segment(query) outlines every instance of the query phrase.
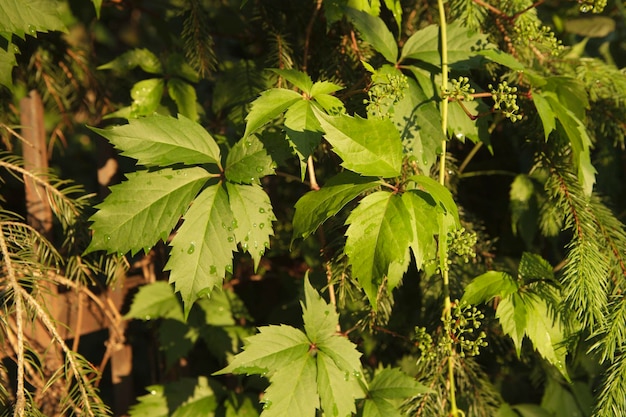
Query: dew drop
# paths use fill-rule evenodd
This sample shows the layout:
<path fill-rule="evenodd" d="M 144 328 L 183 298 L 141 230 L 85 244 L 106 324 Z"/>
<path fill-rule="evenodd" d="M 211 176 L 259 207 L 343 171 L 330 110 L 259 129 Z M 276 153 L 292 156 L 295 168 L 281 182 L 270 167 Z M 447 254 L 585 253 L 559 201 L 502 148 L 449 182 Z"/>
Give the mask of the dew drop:
<path fill-rule="evenodd" d="M 187 253 L 190 254 L 194 253 L 195 249 L 195 242 L 191 242 L 189 248 L 187 249 Z"/>
<path fill-rule="evenodd" d="M 28 25 L 28 30 L 29 34 L 34 35 L 36 35 L 37 30 L 36 29 L 33 25 Z"/>
<path fill-rule="evenodd" d="M 228 226 L 227 229 L 230 233 L 233 229 L 231 226 Z"/>
<path fill-rule="evenodd" d="M 324 313 L 325 316 L 328 316 L 330 312 L 329 310 L 325 310 Z"/>
<path fill-rule="evenodd" d="M 250 182 L 255 182 L 256 179 L 253 177 L 251 177 L 250 180 Z"/>
<path fill-rule="evenodd" d="M 111 236 L 107 234 L 104 236 L 104 238 L 108 243 L 111 239 Z"/>
<path fill-rule="evenodd" d="M 217 272 L 217 267 L 215 265 L 211 265 L 209 268 L 210 270 L 210 274 L 215 275 Z"/>
<path fill-rule="evenodd" d="M 248 250 L 248 245 L 249 247 L 248 243 L 242 243 L 242 245 L 241 245 L 243 250 L 246 251 Z"/>
<path fill-rule="evenodd" d="M 349 380 L 350 376 L 349 372 L 346 371 L 344 374 L 344 380 L 347 381 Z"/>
<path fill-rule="evenodd" d="M 258 254 L 260 257 L 263 256 L 265 251 L 264 250 L 260 250 L 258 253 Z"/>
<path fill-rule="evenodd" d="M 244 241 L 247 242 L 248 242 L 250 238 L 249 233 L 245 236 Z"/>
<path fill-rule="evenodd" d="M 258 241 L 254 241 L 254 247 L 257 248 L 258 248 L 259 244 L 258 246 Z"/>
<path fill-rule="evenodd" d="M 151 390 L 150 393 L 151 395 L 155 395 L 158 393 L 154 390 Z"/>
<path fill-rule="evenodd" d="M 260 223 L 259 226 L 260 229 L 263 229 L 265 225 L 264 223 Z"/>
<path fill-rule="evenodd" d="M 265 402 L 264 403 L 262 408 L 265 410 L 266 410 L 270 408 L 272 404 L 272 401 L 268 399 L 263 401 Z"/>
<path fill-rule="evenodd" d="M 259 208 L 259 213 L 265 213 L 265 209 L 263 208 Z"/>
<path fill-rule="evenodd" d="M 259 166 L 258 166 L 255 168 L 258 173 L 264 172 L 263 171 L 263 167 Z"/>
<path fill-rule="evenodd" d="M 151 316 L 150 315 L 146 315 L 144 318 L 144 320 L 148 321 L 151 320 Z"/>
<path fill-rule="evenodd" d="M 246 141 L 245 145 L 247 146 L 251 146 L 252 144 L 252 142 L 250 141 Z"/>
<path fill-rule="evenodd" d="M 225 266 L 226 271 L 230 273 L 234 272 L 233 271 L 233 269 L 232 264 L 229 264 Z"/>
<path fill-rule="evenodd" d="M 257 227 L 257 224 L 255 223 L 254 222 L 252 226 L 254 227 Z"/>
<path fill-rule="evenodd" d="M 228 242 L 232 242 L 231 243 L 234 241 L 234 237 L 232 236 L 228 236 Z"/>
<path fill-rule="evenodd" d="M 361 373 L 360 372 L 355 370 L 354 372 L 353 370 L 353 374 L 356 378 L 360 378 L 361 377 Z"/>
<path fill-rule="evenodd" d="M 463 140 L 465 136 L 462 132 L 457 132 L 455 135 L 455 137 L 459 140 Z"/>

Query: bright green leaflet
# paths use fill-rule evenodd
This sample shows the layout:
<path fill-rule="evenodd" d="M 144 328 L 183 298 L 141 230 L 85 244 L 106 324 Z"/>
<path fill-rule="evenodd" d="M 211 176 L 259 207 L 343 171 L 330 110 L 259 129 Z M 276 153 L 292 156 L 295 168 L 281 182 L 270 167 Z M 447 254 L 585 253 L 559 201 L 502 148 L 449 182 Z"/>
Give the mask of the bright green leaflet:
<path fill-rule="evenodd" d="M 236 240 L 241 246 L 243 250 L 249 252 L 252 257 L 254 262 L 255 270 L 257 269 L 261 258 L 270 243 L 270 238 L 273 234 L 272 222 L 276 220 L 269 197 L 265 191 L 258 185 L 242 185 L 230 183 L 226 183 L 226 188 L 228 193 L 230 209 L 236 222 L 236 227 L 232 227 Z"/>
<path fill-rule="evenodd" d="M 395 63 L 397 59 L 398 55 L 397 43 L 393 35 L 382 20 L 365 12 L 351 8 L 347 8 L 345 13 L 360 33 L 363 39 L 374 47 L 374 49 L 381 53 L 386 60 L 391 63 Z"/>
<path fill-rule="evenodd" d="M 250 110 L 246 118 L 246 127 L 244 137 L 247 137 L 266 124 L 271 121 L 296 102 L 303 99 L 300 94 L 292 90 L 274 88 L 265 91 L 253 102 Z"/>
<path fill-rule="evenodd" d="M 153 78 L 137 82 L 132 88 L 130 93 L 133 100 L 130 107 L 130 117 L 134 118 L 142 116 L 146 116 L 154 113 L 157 109 L 162 98 L 165 86 L 163 78 Z"/>
<path fill-rule="evenodd" d="M 122 72 L 126 72 L 140 66 L 145 72 L 153 74 L 162 74 L 163 70 L 161 62 L 156 55 L 147 49 L 138 49 L 140 48 L 128 51 L 109 62 L 98 67 L 98 70 L 103 70 L 107 69 Z"/>
<path fill-rule="evenodd" d="M 13 88 L 12 69 L 17 63 L 14 50 L 16 47 L 12 44 L 8 44 L 8 50 L 6 51 L 0 47 L 0 85 L 3 85 L 12 90 Z"/>
<path fill-rule="evenodd" d="M 508 274 L 504 272 L 494 271 L 489 271 L 473 279 L 471 283 L 466 286 L 461 302 L 465 302 L 469 304 L 475 305 L 487 302 L 496 297 L 506 297 L 514 293 L 518 290 L 518 286 L 514 279 Z"/>
<path fill-rule="evenodd" d="M 477 32 L 473 32 L 462 26 L 462 23 L 457 21 L 447 25 L 448 37 L 448 63 L 453 66 L 461 61 L 466 61 L 488 46 L 486 35 Z M 437 67 L 440 67 L 439 26 L 435 25 L 430 25 L 423 29 L 416 32 L 406 41 L 401 52 L 400 61 L 408 59 L 415 59 Z"/>
<path fill-rule="evenodd" d="M 95 207 L 99 209 L 91 218 L 93 234 L 91 243 L 85 252 L 105 250 L 109 253 L 125 253 L 129 251 L 134 254 L 143 249 L 150 248 L 160 239 L 165 241 L 181 216 L 209 177 L 209 173 L 201 168 L 196 167 L 176 170 L 168 168 L 153 172 L 139 172 L 127 174 L 128 180 L 112 187 L 110 195 L 100 204 Z"/>
<path fill-rule="evenodd" d="M 343 159 L 342 166 L 353 171 L 365 176 L 395 177 L 400 175 L 402 166 L 402 142 L 399 134 L 391 119 L 364 119 L 359 116 L 352 117 L 347 115 L 329 116 L 317 110 L 313 110 L 325 132 L 324 136 L 333 147 L 333 151 Z"/>
<path fill-rule="evenodd" d="M 183 79 L 191 83 L 197 83 L 200 78 L 197 72 L 191 66 L 187 61 L 184 55 L 174 53 L 169 55 L 165 63 L 165 73 L 170 74 Z"/>
<path fill-rule="evenodd" d="M 184 320 L 181 306 L 172 288 L 167 282 L 161 281 L 156 282 L 141 286 L 135 295 L 129 311 L 123 318 L 128 319 L 133 318 L 143 320 L 149 320 L 155 318 L 169 318 L 180 321 Z"/>
<path fill-rule="evenodd" d="M 204 189 L 196 199 L 184 217 L 184 222 L 177 232 L 171 243 L 172 249 L 165 269 L 171 271 L 169 281 L 175 284 L 176 291 L 180 293 L 183 303 L 186 318 L 194 302 L 204 294 L 209 294 L 213 288 L 221 285 L 227 271 L 232 273 L 232 252 L 236 250 L 235 238 L 232 229 L 236 223 L 230 208 L 227 194 L 221 184 L 216 184 Z"/>
<path fill-rule="evenodd" d="M 404 258 L 406 250 L 413 235 L 411 229 L 410 215 L 400 196 L 386 191 L 378 191 L 363 198 L 357 207 L 352 212 L 346 222 L 349 226 L 346 232 L 347 237 L 345 251 L 349 258 L 353 274 L 358 280 L 367 295 L 372 307 L 376 309 L 378 288 L 383 283 L 383 278 L 389 274 L 389 267 L 394 262 L 405 262 Z"/>
<path fill-rule="evenodd" d="M 130 413 L 130 417 L 179 417 L 195 415 L 201 415 L 211 417 L 217 406 L 217 401 L 206 377 L 198 377 L 197 379 L 183 378 L 175 382 L 169 383 L 165 385 L 155 385 L 146 387 L 150 394 L 138 397 L 139 402 L 131 407 Z M 197 414 L 190 414 L 194 412 Z"/>
<path fill-rule="evenodd" d="M 293 147 L 301 162 L 301 178 L 304 179 L 306 171 L 308 157 L 312 154 L 321 141 L 322 137 L 322 129 L 314 113 L 312 101 L 307 100 L 301 100 L 296 102 L 287 109 L 285 116 L 284 129 L 292 147 Z"/>
<path fill-rule="evenodd" d="M 408 211 L 409 216 L 413 233 L 412 239 L 410 240 L 409 245 L 414 255 L 418 269 L 422 269 L 425 261 L 432 260 L 436 258 L 437 245 L 434 236 L 439 233 L 436 208 L 433 204 L 426 200 L 430 197 L 417 189 L 405 192 L 402 196 L 402 201 Z"/>
<path fill-rule="evenodd" d="M 367 398 L 364 405 L 363 417 L 400 417 L 403 415 L 398 411 L 398 406 L 400 402 L 408 398 L 427 392 L 429 390 L 413 378 L 405 374 L 397 368 L 386 368 L 377 372 L 369 387 Z"/>
<path fill-rule="evenodd" d="M 36 37 L 36 32 L 61 31 L 65 32 L 67 30 L 58 13 L 56 2 L 48 0 L 3 0 L 0 5 L 0 32 L 5 32 L 14 33 L 24 40 L 26 34 Z"/>
<path fill-rule="evenodd" d="M 246 339 L 244 351 L 235 356 L 230 365 L 217 373 L 221 374 L 230 372 L 268 375 L 271 383 L 267 390 L 263 400 L 265 404 L 262 416 L 283 416 L 287 415 L 314 416 L 315 410 L 321 406 L 327 415 L 349 415 L 355 411 L 354 401 L 364 395 L 360 382 L 362 371 L 359 359 L 360 354 L 349 340 L 337 333 L 338 316 L 331 305 L 325 302 L 310 284 L 307 277 L 305 281 L 305 300 L 303 307 L 304 332 L 289 326 L 267 326 L 259 328 L 259 333 Z"/>
<path fill-rule="evenodd" d="M 320 225 L 329 218 L 333 216 L 347 204 L 363 192 L 370 190 L 380 185 L 380 181 L 358 175 L 347 171 L 345 171 L 332 178 L 319 190 L 309 192 L 300 198 L 295 206 L 296 211 L 293 220 L 293 236 L 292 241 L 300 237 L 305 238 L 317 230 Z"/>
<path fill-rule="evenodd" d="M 310 94 L 314 99 L 320 95 L 328 95 L 340 90 L 344 88 L 343 87 L 328 81 L 319 81 L 314 83 L 311 89 Z"/>
<path fill-rule="evenodd" d="M 262 143 L 254 136 L 250 136 L 239 141 L 233 146 L 228 154 L 225 165 L 225 176 L 229 181 L 246 184 L 259 183 L 261 177 L 274 174 L 274 165 L 272 159 L 267 153 Z"/>
<path fill-rule="evenodd" d="M 129 124 L 106 129 L 90 128 L 94 131 L 105 137 L 117 148 L 122 150 L 122 155 L 137 159 L 139 165 L 154 166 L 165 166 L 178 163 L 193 164 L 214 163 L 220 165 L 220 151 L 218 145 L 208 132 L 198 124 L 181 115 L 177 118 L 155 114 L 144 118 L 129 120 Z"/>
<path fill-rule="evenodd" d="M 414 182 L 433 198 L 435 203 L 441 212 L 443 212 L 446 216 L 450 216 L 452 220 L 457 227 L 460 227 L 460 223 L 457 206 L 449 190 L 438 182 L 431 178 L 423 175 L 417 175 L 409 178 L 409 180 Z"/>
<path fill-rule="evenodd" d="M 309 95 L 312 95 L 312 91 L 313 83 L 309 75 L 303 72 L 292 69 L 271 69 L 271 71 L 277 74 L 281 77 L 285 79 L 302 91 Z"/>
<path fill-rule="evenodd" d="M 199 117 L 196 104 L 196 90 L 191 84 L 179 78 L 171 78 L 167 83 L 167 90 L 169 95 L 175 102 L 179 113 L 197 123 Z"/>

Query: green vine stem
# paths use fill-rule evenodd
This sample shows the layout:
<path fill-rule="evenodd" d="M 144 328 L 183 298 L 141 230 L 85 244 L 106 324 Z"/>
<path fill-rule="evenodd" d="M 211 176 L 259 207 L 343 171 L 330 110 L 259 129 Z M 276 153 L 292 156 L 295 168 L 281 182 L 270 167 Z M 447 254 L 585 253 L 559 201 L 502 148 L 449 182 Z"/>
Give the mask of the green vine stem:
<path fill-rule="evenodd" d="M 448 260 L 447 245 L 441 243 L 447 238 L 442 227 L 439 235 L 440 247 L 439 253 L 442 277 L 443 281 L 444 305 L 442 319 L 446 332 L 446 336 L 450 337 L 449 327 L 451 320 L 451 303 L 449 289 Z M 447 29 L 444 0 L 438 0 L 438 6 L 440 21 L 441 65 L 442 76 L 441 81 L 441 89 L 442 94 L 448 89 L 448 70 Z M 447 363 L 450 406 L 450 411 L 449 415 L 453 417 L 464 416 L 463 412 L 457 408 L 456 399 L 454 372 L 455 362 L 454 347 L 453 343 L 447 343 L 448 349 L 448 358 Z M 441 154 L 439 164 L 439 183 L 445 187 L 446 163 L 447 131 L 448 107 L 449 102 L 446 98 L 441 101 L 441 109 L 442 129 L 444 133 L 444 138 L 441 145 Z"/>

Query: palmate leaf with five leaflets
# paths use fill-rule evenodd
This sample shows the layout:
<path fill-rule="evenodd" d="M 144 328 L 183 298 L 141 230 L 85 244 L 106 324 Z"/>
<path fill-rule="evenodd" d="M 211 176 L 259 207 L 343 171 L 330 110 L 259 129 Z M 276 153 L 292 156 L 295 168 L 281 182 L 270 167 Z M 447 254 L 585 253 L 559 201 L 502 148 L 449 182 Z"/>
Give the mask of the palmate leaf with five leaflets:
<path fill-rule="evenodd" d="M 127 174 L 128 180 L 110 188 L 112 192 L 100 205 L 96 206 L 99 210 L 91 217 L 93 234 L 91 242 L 85 253 L 104 249 L 109 253 L 117 252 L 124 253 L 129 251 L 134 254 L 143 249 L 150 248 L 160 239 L 165 241 L 171 231 L 201 188 L 211 176 L 207 171 L 199 167 L 176 169 L 167 168 L 153 172 L 139 172 Z"/>
<path fill-rule="evenodd" d="M 205 294 L 209 294 L 213 288 L 220 285 L 227 271 L 232 273 L 232 252 L 236 251 L 235 235 L 233 231 L 236 223 L 229 205 L 228 196 L 222 184 L 215 184 L 204 189 L 195 200 L 192 206 L 183 217 L 184 221 L 171 242 L 172 249 L 165 269 L 171 271 L 169 281 L 175 284 L 176 291 L 180 292 L 183 302 L 185 317 L 187 317 L 194 302 Z"/>
<path fill-rule="evenodd" d="M 270 384 L 263 399 L 264 405 L 261 417 L 281 417 L 289 415 L 304 417 L 313 417 L 320 407 L 328 416 L 348 416 L 355 412 L 355 400 L 363 397 L 364 393 L 362 388 L 360 354 L 349 340 L 337 333 L 338 316 L 333 307 L 324 301 L 310 284 L 307 277 L 304 281 L 305 291 L 305 301 L 303 308 L 304 332 L 289 326 L 267 326 L 259 328 L 259 333 L 247 339 L 244 351 L 235 356 L 231 363 L 217 374 L 231 373 L 268 375 Z"/>

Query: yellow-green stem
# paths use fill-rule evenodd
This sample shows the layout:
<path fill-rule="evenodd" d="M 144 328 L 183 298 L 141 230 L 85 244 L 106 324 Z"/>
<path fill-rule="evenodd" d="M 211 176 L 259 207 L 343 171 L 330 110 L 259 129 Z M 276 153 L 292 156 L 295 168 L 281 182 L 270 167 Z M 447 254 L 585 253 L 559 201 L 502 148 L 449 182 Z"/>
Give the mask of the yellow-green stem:
<path fill-rule="evenodd" d="M 441 65 L 442 75 L 441 82 L 442 96 L 448 88 L 448 65 L 447 34 L 446 15 L 444 5 L 444 0 L 438 0 L 438 5 L 440 21 Z M 441 101 L 441 109 L 442 129 L 444 133 L 444 138 L 442 141 L 439 169 L 439 183 L 445 187 L 446 165 L 447 130 L 448 118 L 448 101 L 445 96 Z M 451 302 L 449 292 L 449 280 L 447 264 L 447 250 L 445 251 L 440 251 L 440 257 L 443 257 L 441 264 L 443 282 L 444 304 L 442 319 L 444 322 L 444 328 L 447 329 L 451 319 Z M 450 416 L 455 417 L 463 414 L 457 409 L 455 390 L 454 367 L 454 349 L 452 344 L 449 344 L 450 348 L 448 352 L 448 376 L 450 407 Z M 448 238 L 445 236 L 439 236 L 440 240 Z M 448 333 L 445 337 L 449 337 Z"/>

